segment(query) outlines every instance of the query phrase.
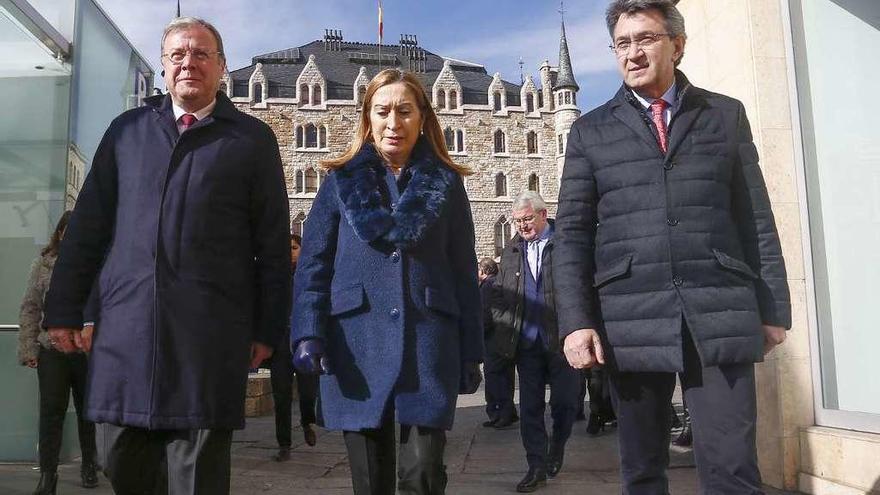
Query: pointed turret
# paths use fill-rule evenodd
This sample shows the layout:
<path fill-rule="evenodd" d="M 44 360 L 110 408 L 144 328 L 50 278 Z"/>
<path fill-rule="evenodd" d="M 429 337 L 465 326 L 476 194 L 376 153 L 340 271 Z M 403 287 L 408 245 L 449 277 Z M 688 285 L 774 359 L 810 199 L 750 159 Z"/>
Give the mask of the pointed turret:
<path fill-rule="evenodd" d="M 559 61 L 558 72 L 555 84 L 553 87 L 554 90 L 565 88 L 569 88 L 578 91 L 579 87 L 574 76 L 566 37 L 564 21 L 562 21 L 561 37 L 560 42 Z"/>

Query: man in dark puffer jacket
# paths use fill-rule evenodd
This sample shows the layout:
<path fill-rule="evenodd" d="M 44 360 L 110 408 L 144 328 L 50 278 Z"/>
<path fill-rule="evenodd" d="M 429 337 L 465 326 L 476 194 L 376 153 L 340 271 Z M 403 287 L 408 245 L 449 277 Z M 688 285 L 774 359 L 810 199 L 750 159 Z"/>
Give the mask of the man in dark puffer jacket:
<path fill-rule="evenodd" d="M 619 421 L 622 488 L 625 494 L 668 493 L 667 477 L 670 401 L 679 372 L 693 424 L 695 453 L 702 493 L 762 493 L 755 448 L 756 410 L 754 364 L 785 338 L 785 330 L 791 326 L 790 297 L 779 239 L 744 107 L 739 101 L 692 86 L 676 68 L 683 54 L 686 37 L 683 18 L 670 0 L 615 0 L 608 8 L 606 19 L 624 84 L 613 99 L 574 122 L 569 137 L 560 194 L 553 265 L 559 334 L 571 366 L 584 369 L 607 361 L 611 370 L 612 397 Z"/>

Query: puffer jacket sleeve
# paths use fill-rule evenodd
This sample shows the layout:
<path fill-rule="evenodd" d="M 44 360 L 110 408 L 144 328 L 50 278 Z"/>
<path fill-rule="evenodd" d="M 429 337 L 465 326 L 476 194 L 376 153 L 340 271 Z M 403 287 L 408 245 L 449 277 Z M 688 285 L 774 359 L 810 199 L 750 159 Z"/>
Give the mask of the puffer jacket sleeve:
<path fill-rule="evenodd" d="M 291 348 L 295 348 L 299 341 L 308 338 L 323 338 L 329 313 L 331 284 L 334 271 L 334 264 L 340 220 L 340 212 L 337 199 L 335 174 L 331 173 L 319 189 L 303 228 L 303 240 L 294 278 L 293 307 L 291 315 Z"/>
<path fill-rule="evenodd" d="M 791 305 L 785 265 L 775 221 L 768 193 L 760 167 L 758 153 L 753 141 L 749 123 L 744 108 L 740 102 L 738 109 L 738 162 L 734 167 L 732 183 L 732 208 L 742 244 L 745 260 L 755 273 L 759 275 L 755 283 L 756 292 L 762 322 L 767 325 L 779 326 L 787 329 L 791 329 Z"/>
<path fill-rule="evenodd" d="M 40 344 L 38 338 L 41 329 L 40 325 L 43 317 L 43 303 L 46 290 L 46 283 L 47 277 L 42 276 L 43 268 L 42 257 L 37 257 L 31 266 L 30 275 L 21 305 L 19 320 L 19 339 L 17 351 L 18 362 L 24 365 L 27 361 L 38 358 Z"/>
<path fill-rule="evenodd" d="M 484 353 L 482 321 L 483 314 L 477 272 L 477 262 L 475 250 L 475 232 L 469 202 L 461 179 L 456 179 L 450 190 L 450 208 L 456 232 L 450 236 L 449 251 L 450 267 L 456 278 L 455 294 L 460 308 L 459 326 L 462 362 L 482 362 Z"/>
<path fill-rule="evenodd" d="M 583 151 L 584 144 L 582 120 L 580 125 L 576 122 L 569 135 L 559 197 L 552 267 L 554 279 L 554 296 L 557 312 L 560 343 L 575 330 L 587 328 L 599 328 L 596 297 L 592 282 L 594 270 L 594 250 L 597 218 L 596 213 L 597 194 L 592 165 Z"/>

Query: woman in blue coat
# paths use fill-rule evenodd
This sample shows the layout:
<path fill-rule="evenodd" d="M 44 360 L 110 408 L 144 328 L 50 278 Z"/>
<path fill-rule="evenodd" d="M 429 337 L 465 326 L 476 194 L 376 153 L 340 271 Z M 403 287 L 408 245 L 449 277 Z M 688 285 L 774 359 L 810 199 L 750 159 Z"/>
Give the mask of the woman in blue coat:
<path fill-rule="evenodd" d="M 398 490 L 406 494 L 444 494 L 446 478 L 443 456 L 445 431 L 452 428 L 457 394 L 475 392 L 480 380 L 478 365 L 482 358 L 481 315 L 471 212 L 461 176 L 470 172 L 452 161 L 446 152 L 442 130 L 418 78 L 391 68 L 378 74 L 366 89 L 359 125 L 350 148 L 342 157 L 324 164 L 331 171 L 318 193 L 304 228 L 304 241 L 296 274 L 291 336 L 294 348 L 294 364 L 304 372 L 321 372 L 320 395 L 325 428 L 343 431 L 351 465 L 354 494 L 395 494 L 395 417 L 400 426 Z"/>

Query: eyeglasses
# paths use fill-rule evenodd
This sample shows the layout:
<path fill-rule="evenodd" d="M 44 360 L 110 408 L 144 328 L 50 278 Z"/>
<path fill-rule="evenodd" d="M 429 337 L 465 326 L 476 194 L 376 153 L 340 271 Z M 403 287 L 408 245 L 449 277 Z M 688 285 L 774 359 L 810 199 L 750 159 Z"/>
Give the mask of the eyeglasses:
<path fill-rule="evenodd" d="M 620 39 L 608 47 L 619 57 L 626 55 L 629 51 L 631 46 L 635 46 L 637 50 L 642 50 L 647 49 L 659 42 L 662 37 L 666 36 L 673 37 L 674 33 L 643 33 L 633 38 Z"/>
<path fill-rule="evenodd" d="M 167 58 L 174 65 L 181 65 L 185 59 L 188 52 L 197 63 L 204 63 L 211 59 L 213 56 L 222 54 L 219 51 L 207 52 L 200 50 L 176 50 L 162 55 L 163 58 Z"/>
<path fill-rule="evenodd" d="M 527 216 L 520 218 L 514 218 L 512 222 L 516 225 L 529 224 L 533 223 L 536 217 L 535 215 L 529 215 L 531 216 Z"/>

